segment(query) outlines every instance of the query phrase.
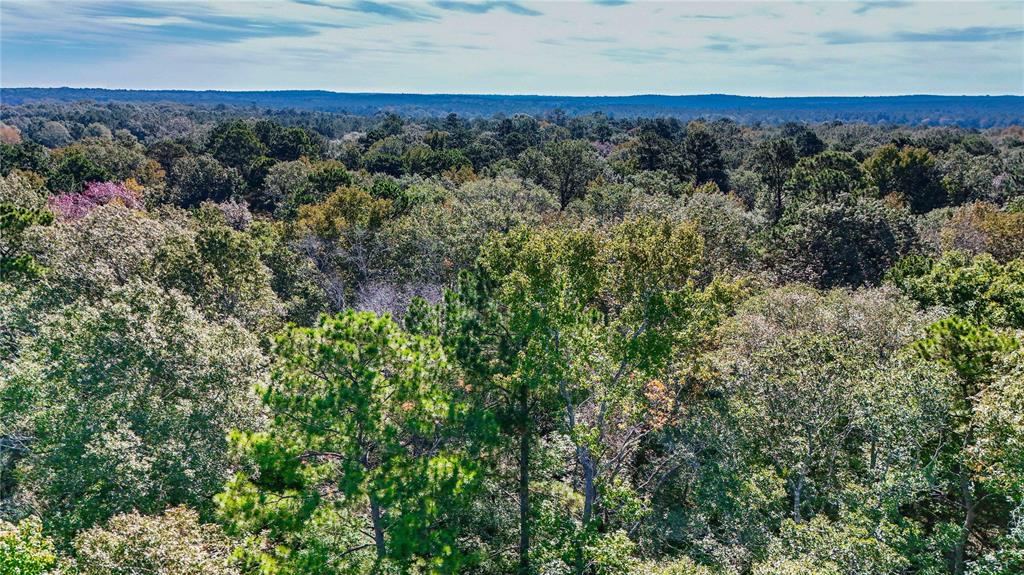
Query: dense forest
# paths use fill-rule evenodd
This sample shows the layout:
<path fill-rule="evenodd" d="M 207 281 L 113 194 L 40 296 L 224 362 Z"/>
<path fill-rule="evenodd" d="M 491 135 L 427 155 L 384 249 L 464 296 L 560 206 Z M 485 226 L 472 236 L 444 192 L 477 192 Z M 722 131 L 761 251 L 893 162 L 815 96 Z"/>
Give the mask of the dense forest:
<path fill-rule="evenodd" d="M 10 105 L 53 102 L 71 103 L 86 100 L 104 103 L 144 104 L 163 103 L 214 106 L 239 106 L 267 110 L 301 110 L 372 115 L 381 111 L 388 111 L 406 116 L 438 116 L 454 113 L 470 118 L 522 114 L 541 116 L 556 108 L 573 117 L 599 112 L 617 117 L 673 117 L 680 120 L 725 118 L 750 123 L 820 122 L 833 121 L 914 125 L 952 125 L 976 128 L 987 128 L 1021 124 L 1024 96 L 958 96 L 922 95 L 855 97 L 755 97 L 720 94 L 683 95 L 571 96 L 474 94 L 423 94 L 351 93 L 316 90 L 243 91 L 143 90 L 119 90 L 92 88 L 0 88 L 0 100 Z"/>
<path fill-rule="evenodd" d="M 0 575 L 322 575 L 346 573 L 439 573 L 547 575 L 1020 575 L 1024 564 L 1024 129 L 825 123 L 743 123 L 721 118 L 618 117 L 600 113 L 413 117 L 156 103 L 6 102 L 0 120 Z"/>

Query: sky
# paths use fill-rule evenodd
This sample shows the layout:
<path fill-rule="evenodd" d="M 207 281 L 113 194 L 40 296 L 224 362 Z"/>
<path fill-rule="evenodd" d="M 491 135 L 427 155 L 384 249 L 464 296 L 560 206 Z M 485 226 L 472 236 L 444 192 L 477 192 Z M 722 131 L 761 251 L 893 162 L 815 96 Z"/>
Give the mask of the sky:
<path fill-rule="evenodd" d="M 382 0 L 111 1 L 99 0 L 1 0 L 0 5 L 0 86 L 253 90 L 316 89 L 348 92 L 464 93 L 594 95 L 723 93 L 762 96 L 936 94 L 1024 94 L 1024 2 L 873 1 L 867 2 L 717 2 L 597 0 L 530 1 L 516 0 L 390 2 Z"/>

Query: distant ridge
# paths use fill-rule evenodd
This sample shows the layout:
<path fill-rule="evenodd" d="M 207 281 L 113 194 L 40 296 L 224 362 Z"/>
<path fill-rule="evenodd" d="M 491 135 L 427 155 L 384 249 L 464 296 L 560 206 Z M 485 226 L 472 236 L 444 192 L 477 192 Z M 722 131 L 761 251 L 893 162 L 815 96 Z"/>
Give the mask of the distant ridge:
<path fill-rule="evenodd" d="M 841 97 L 753 97 L 718 94 L 698 95 L 568 96 L 369 93 L 350 93 L 315 90 L 256 91 L 120 90 L 92 88 L 0 88 L 0 103 L 7 106 L 46 101 L 81 101 L 139 103 L 172 103 L 205 106 L 226 106 L 350 113 L 364 115 L 387 111 L 409 116 L 437 116 L 453 113 L 470 117 L 521 113 L 540 115 L 559 109 L 571 116 L 601 112 L 617 117 L 668 116 L 682 119 L 727 117 L 740 122 L 837 121 L 918 125 L 957 125 L 982 128 L 1024 124 L 1024 96 L 953 96 L 931 95 Z"/>

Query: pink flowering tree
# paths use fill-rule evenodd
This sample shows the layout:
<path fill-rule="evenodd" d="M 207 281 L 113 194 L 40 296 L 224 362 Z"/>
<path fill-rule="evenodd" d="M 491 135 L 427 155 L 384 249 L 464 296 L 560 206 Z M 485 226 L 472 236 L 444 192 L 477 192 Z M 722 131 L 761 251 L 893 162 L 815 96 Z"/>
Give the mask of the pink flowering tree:
<path fill-rule="evenodd" d="M 84 216 L 97 206 L 104 205 L 115 201 L 119 201 L 129 208 L 137 209 L 141 207 L 141 203 L 137 195 L 120 183 L 112 182 L 89 182 L 81 193 L 64 194 L 52 197 L 49 202 L 50 209 L 61 219 L 77 219 Z"/>

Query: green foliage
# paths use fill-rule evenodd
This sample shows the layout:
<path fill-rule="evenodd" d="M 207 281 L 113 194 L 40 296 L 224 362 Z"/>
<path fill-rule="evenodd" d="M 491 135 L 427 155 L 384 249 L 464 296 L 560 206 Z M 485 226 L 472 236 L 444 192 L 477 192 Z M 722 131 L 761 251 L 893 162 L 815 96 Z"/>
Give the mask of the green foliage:
<path fill-rule="evenodd" d="M 554 111 L 546 115 L 380 116 L 224 107 L 79 102 L 8 106 L 0 129 L 0 518 L 22 524 L 0 526 L 0 573 L 19 560 L 18 573 L 325 575 L 364 573 L 776 575 L 1015 575 L 1022 570 L 1021 507 L 1024 496 L 1024 270 L 1020 256 L 1024 162 L 1017 131 L 838 123 L 743 125 L 727 119 L 688 122 Z M 139 206 L 101 205 L 78 218 L 49 220 L 52 193 L 72 193 L 97 179 L 129 190 Z"/>
<path fill-rule="evenodd" d="M 868 180 L 864 170 L 853 156 L 842 152 L 827 151 L 817 155 L 801 158 L 792 170 L 785 186 L 791 201 L 787 208 L 833 201 L 848 195 L 865 195 Z"/>
<path fill-rule="evenodd" d="M 62 150 L 57 156 L 62 157 L 72 153 L 81 155 L 97 166 L 100 171 L 109 175 L 105 180 L 123 181 L 132 178 L 139 180 L 144 180 L 148 159 L 143 152 L 141 146 L 137 145 L 129 147 L 113 140 L 93 139 L 86 139 Z"/>
<path fill-rule="evenodd" d="M 51 191 L 59 193 L 76 193 L 81 192 L 86 183 L 97 181 L 109 181 L 114 178 L 111 172 L 98 164 L 88 156 L 81 147 L 71 147 L 55 153 L 52 158 L 52 164 L 47 177 L 47 186 Z"/>
<path fill-rule="evenodd" d="M 48 192 L 44 189 L 45 181 L 42 177 L 35 173 L 15 169 L 0 179 L 0 204 L 12 204 L 16 207 L 26 209 L 42 209 L 46 207 L 48 196 Z"/>
<path fill-rule="evenodd" d="M 960 381 L 955 373 L 906 350 L 936 315 L 915 312 L 915 303 L 888 290 L 861 290 L 852 294 L 837 291 L 824 294 L 792 287 L 751 299 L 723 332 L 727 401 L 740 440 L 732 449 L 762 465 L 769 465 L 785 488 L 785 502 L 794 530 L 774 541 L 753 572 L 796 572 L 877 573 L 928 572 L 944 562 L 936 547 L 948 550 L 956 546 L 956 534 L 947 539 L 942 528 L 917 519 L 913 508 L 930 504 L 935 489 L 956 489 L 956 479 L 946 475 L 957 466 L 942 453 L 961 413 Z"/>
<path fill-rule="evenodd" d="M 620 572 L 630 563 L 620 556 L 622 540 L 598 537 L 595 531 L 614 526 L 632 528 L 645 513 L 630 503 L 638 489 L 609 462 L 633 457 L 638 446 L 627 438 L 649 424 L 656 413 L 649 404 L 663 400 L 648 387 L 674 353 L 695 345 L 732 300 L 731 287 L 716 284 L 699 291 L 690 279 L 703 245 L 692 226 L 641 218 L 623 222 L 605 234 L 587 229 L 516 230 L 491 237 L 482 249 L 476 277 L 464 277 L 443 308 L 444 339 L 483 398 L 492 397 L 500 401 L 496 416 L 504 431 L 521 445 L 518 463 L 521 481 L 529 482 L 530 446 L 549 420 L 556 420 L 578 463 L 576 480 L 583 504 L 579 517 L 567 525 L 558 523 L 532 525 L 529 496 L 520 483 L 521 533 L 536 527 L 544 532 L 555 529 L 573 551 L 560 559 L 578 570 L 597 560 L 594 569 Z M 537 563 L 547 562 L 543 549 L 532 551 L 521 543 L 521 564 L 537 553 Z M 413 326 L 430 325 L 422 315 L 409 320 Z"/>
<path fill-rule="evenodd" d="M 456 546 L 456 531 L 446 520 L 452 505 L 472 489 L 475 478 L 474 464 L 444 442 L 447 427 L 455 422 L 465 409 L 449 399 L 446 357 L 435 339 L 405 334 L 390 318 L 351 311 L 335 317 L 323 317 L 314 328 L 295 328 L 278 339 L 272 382 L 262 395 L 274 418 L 267 434 L 235 436 L 236 446 L 250 457 L 260 473 L 238 476 L 219 499 L 223 515 L 236 531 L 270 538 L 275 546 L 248 558 L 271 572 L 288 571 L 292 558 L 312 565 L 357 564 L 370 560 L 360 550 L 373 546 L 378 562 L 394 560 L 404 573 L 417 564 L 430 572 L 455 572 L 463 560 Z M 362 522 L 371 535 L 345 549 L 321 550 L 306 547 L 303 533 L 318 522 Z"/>
<path fill-rule="evenodd" d="M 346 169 L 344 165 L 336 161 L 326 161 L 314 165 L 308 177 L 309 182 L 316 199 L 321 200 L 338 188 L 352 185 L 353 179 L 351 175 Z"/>
<path fill-rule="evenodd" d="M 924 307 L 940 306 L 948 309 L 959 316 L 996 327 L 1024 328 L 1024 260 L 1018 259 L 1002 264 L 986 254 L 973 257 L 965 253 L 950 252 L 937 259 L 914 257 L 903 260 L 888 273 L 888 279 Z"/>
<path fill-rule="evenodd" d="M 1012 575 L 1024 571 L 1024 522 L 1022 510 L 1019 506 L 1013 513 L 1008 534 L 1000 538 L 995 549 L 987 553 L 971 564 L 968 573 L 972 575 Z"/>
<path fill-rule="evenodd" d="M 261 261 L 270 271 L 270 287 L 283 306 L 283 316 L 286 321 L 302 325 L 312 325 L 320 313 L 327 312 L 331 306 L 326 288 L 328 280 L 309 259 L 304 257 L 290 246 L 285 226 L 279 223 L 263 221 L 256 221 L 246 231 L 258 247 Z"/>
<path fill-rule="evenodd" d="M 784 198 L 785 186 L 797 161 L 796 151 L 791 143 L 783 138 L 765 142 L 759 145 L 752 158 L 753 168 L 770 194 L 769 198 L 759 199 L 758 203 L 765 206 L 773 222 L 781 218 L 784 211 Z"/>
<path fill-rule="evenodd" d="M 135 512 L 114 516 L 102 526 L 95 526 L 78 534 L 73 543 L 75 558 L 73 573 L 80 575 L 135 575 L 141 573 L 156 575 L 237 575 L 241 572 L 231 564 L 231 542 L 217 525 L 200 524 L 197 512 L 184 507 L 174 507 L 157 516 L 145 516 Z"/>
<path fill-rule="evenodd" d="M 536 226 L 557 212 L 560 206 L 548 190 L 507 177 L 467 182 L 449 193 L 425 185 L 416 190 L 408 189 L 404 191 L 397 185 L 388 185 L 392 190 L 383 197 L 397 197 L 392 205 L 402 214 L 382 229 L 383 243 L 388 246 L 385 268 L 399 278 L 409 281 L 449 282 L 462 270 L 469 268 L 477 257 L 480 247 L 491 232 L 504 232 L 519 226 Z M 374 193 L 379 195 L 385 186 L 374 183 Z M 410 205 L 404 214 L 398 206 Z M 413 191 L 419 197 L 414 200 Z"/>
<path fill-rule="evenodd" d="M 150 267 L 156 282 L 168 289 L 180 290 L 211 318 L 235 318 L 254 331 L 261 332 L 276 324 L 282 312 L 279 301 L 271 286 L 271 273 L 261 260 L 260 247 L 251 235 L 229 228 L 219 211 L 201 208 L 196 219 L 188 221 L 189 229 L 168 236 L 155 251 Z"/>
<path fill-rule="evenodd" d="M 820 516 L 803 523 L 784 521 L 778 540 L 769 548 L 769 554 L 774 557 L 786 557 L 780 561 L 775 559 L 754 567 L 754 573 L 788 574 L 792 572 L 791 561 L 811 568 L 813 573 L 835 573 L 839 575 L 856 575 L 867 573 L 882 575 L 903 573 L 909 566 L 908 558 L 901 555 L 899 546 L 901 534 L 893 526 L 884 524 L 875 526 L 864 517 L 852 516 L 843 517 L 840 522 L 832 522 Z M 796 574 L 800 572 L 801 567 L 796 569 Z"/>
<path fill-rule="evenodd" d="M 686 134 L 683 140 L 677 161 L 676 173 L 681 181 L 692 181 L 697 185 L 713 182 L 721 189 L 727 189 L 728 184 L 720 145 L 711 132 L 702 122 L 692 122 L 687 127 Z"/>
<path fill-rule="evenodd" d="M 673 561 L 667 565 L 661 566 L 650 565 L 635 571 L 637 573 L 645 572 L 660 575 L 716 575 L 717 571 L 697 563 L 685 556 L 681 559 Z"/>
<path fill-rule="evenodd" d="M 917 214 L 925 213 L 946 203 L 946 193 L 941 186 L 935 165 L 935 159 L 927 149 L 910 147 L 900 148 L 893 144 L 889 144 L 878 149 L 872 157 L 865 161 L 864 166 L 870 177 L 872 182 L 882 196 L 893 194 L 905 201 L 912 211 Z"/>
<path fill-rule="evenodd" d="M 218 202 L 232 198 L 240 194 L 244 188 L 244 180 L 238 170 L 225 166 L 209 155 L 193 156 L 189 155 L 175 160 L 171 167 L 168 178 L 168 201 L 183 207 L 194 207 L 207 200 Z"/>
<path fill-rule="evenodd" d="M 17 480 L 34 495 L 34 505 L 46 514 L 49 529 L 64 537 L 113 515 L 135 509 L 145 512 L 161 511 L 166 505 L 182 503 L 204 508 L 227 470 L 225 435 L 230 428 L 255 425 L 259 420 L 249 390 L 260 377 L 263 359 L 254 337 L 230 321 L 220 325 L 205 319 L 179 292 L 168 292 L 136 280 L 108 291 L 103 299 L 91 305 L 73 304 L 51 310 L 22 345 L 16 360 L 0 368 L 0 434 L 30 437 L 29 452 L 19 464 Z"/>
<path fill-rule="evenodd" d="M 826 288 L 841 286 L 855 286 L 878 283 L 889 268 L 912 250 L 917 240 L 910 216 L 905 210 L 889 206 L 883 201 L 849 195 L 843 195 L 833 200 L 822 203 L 814 202 L 803 204 L 787 212 L 778 225 L 767 232 L 764 238 L 764 263 L 786 280 L 807 282 Z"/>
<path fill-rule="evenodd" d="M 958 574 L 965 572 L 972 547 L 972 534 L 988 528 L 990 513 L 1007 513 L 1008 504 L 1021 495 L 1015 487 L 1006 492 L 1008 476 L 1019 477 L 1017 471 L 1020 459 L 1018 434 L 1005 426 L 1010 421 L 996 404 L 1014 405 L 1017 385 L 1011 382 L 1018 377 L 1020 358 L 1020 340 L 1013 330 L 1022 326 L 1020 276 L 1020 258 L 1002 266 L 986 254 L 972 258 L 953 251 L 937 261 L 924 258 L 909 259 L 893 270 L 889 278 L 924 306 L 945 306 L 953 315 L 933 324 L 914 348 L 922 357 L 947 366 L 957 374 L 959 384 L 951 395 L 953 402 L 948 432 L 954 439 L 952 444 L 936 449 L 935 488 L 946 494 L 957 506 L 946 512 L 951 519 L 936 527 L 936 543 L 947 550 L 951 571 Z M 994 500 L 993 493 L 1009 493 L 1009 500 Z M 1006 450 L 992 447 L 1005 442 Z"/>
<path fill-rule="evenodd" d="M 1019 343 L 1014 337 L 997 333 L 985 324 L 978 324 L 968 319 L 957 317 L 949 317 L 929 326 L 927 336 L 917 343 L 918 350 L 927 359 L 948 365 L 966 382 L 974 384 L 989 377 L 999 355 L 1015 349 Z"/>
<path fill-rule="evenodd" d="M 0 521 L 0 575 L 44 575 L 57 565 L 57 558 L 53 544 L 42 534 L 41 525 L 38 519 L 24 519 L 16 525 L 10 524 Z"/>
<path fill-rule="evenodd" d="M 18 279 L 32 278 L 40 276 L 43 269 L 30 253 L 26 253 L 23 247 L 23 238 L 26 230 L 33 226 L 52 224 L 53 218 L 52 213 L 44 209 L 37 210 L 20 208 L 11 203 L 0 203 L 0 281 L 12 281 Z"/>
<path fill-rule="evenodd" d="M 248 123 L 241 121 L 235 121 L 218 125 L 210 135 L 207 149 L 211 155 L 226 166 L 245 171 L 258 157 L 266 155 L 268 149 L 261 141 Z"/>
<path fill-rule="evenodd" d="M 936 165 L 942 175 L 941 185 L 946 192 L 950 203 L 957 205 L 972 201 L 989 201 L 998 199 L 1003 193 L 994 183 L 1004 168 L 996 157 L 985 155 L 972 155 L 962 149 L 957 149 L 937 158 Z"/>
<path fill-rule="evenodd" d="M 15 144 L 11 144 L 4 142 L 0 142 L 0 175 L 6 176 L 13 170 L 21 170 L 42 174 L 46 173 L 49 165 L 48 150 L 36 142 L 26 140 Z"/>
<path fill-rule="evenodd" d="M 588 142 L 580 140 L 567 140 L 550 143 L 543 151 L 549 162 L 549 172 L 552 185 L 562 210 L 573 200 L 583 196 L 586 185 L 597 176 L 601 166 L 600 161 L 592 145 Z"/>
<path fill-rule="evenodd" d="M 254 199 L 254 207 L 259 210 L 276 212 L 281 216 L 293 216 L 300 205 L 312 203 L 315 197 L 311 189 L 309 179 L 311 168 L 308 162 L 299 160 L 287 162 L 279 162 L 272 165 L 267 169 L 261 180 L 260 186 L 261 190 Z M 321 199 L 327 198 L 325 193 Z"/>

